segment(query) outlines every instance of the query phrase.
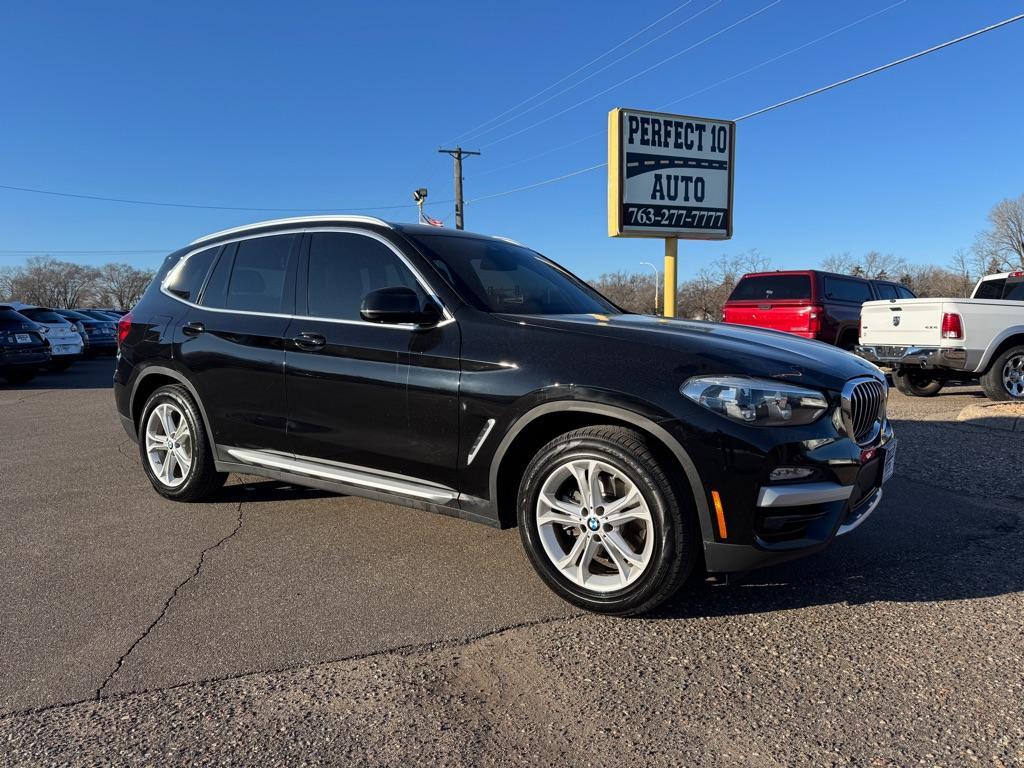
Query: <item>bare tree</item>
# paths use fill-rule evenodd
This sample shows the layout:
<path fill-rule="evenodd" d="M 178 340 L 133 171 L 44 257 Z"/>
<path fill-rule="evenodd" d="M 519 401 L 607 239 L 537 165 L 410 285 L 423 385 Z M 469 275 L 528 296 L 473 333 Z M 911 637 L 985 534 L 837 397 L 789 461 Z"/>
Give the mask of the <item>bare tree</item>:
<path fill-rule="evenodd" d="M 124 263 L 109 263 L 99 269 L 96 285 L 95 302 L 103 306 L 111 306 L 121 309 L 129 309 L 139 300 L 155 274 L 150 270 L 141 270 Z"/>
<path fill-rule="evenodd" d="M 56 260 L 50 257 L 39 256 L 29 258 L 24 266 L 11 271 L 8 276 L 6 289 L 11 299 L 44 306 L 60 308 L 72 308 L 80 305 L 92 295 L 99 272 L 94 268 Z"/>
<path fill-rule="evenodd" d="M 633 312 L 651 314 L 655 312 L 655 297 L 658 287 L 652 274 L 642 273 L 628 273 L 620 272 L 602 274 L 593 284 L 596 289 L 613 302 L 624 309 Z"/>
<path fill-rule="evenodd" d="M 995 204 L 988 214 L 990 228 L 978 235 L 974 245 L 976 257 L 986 273 L 1024 269 L 1024 194 L 1018 197 L 1005 199 Z"/>

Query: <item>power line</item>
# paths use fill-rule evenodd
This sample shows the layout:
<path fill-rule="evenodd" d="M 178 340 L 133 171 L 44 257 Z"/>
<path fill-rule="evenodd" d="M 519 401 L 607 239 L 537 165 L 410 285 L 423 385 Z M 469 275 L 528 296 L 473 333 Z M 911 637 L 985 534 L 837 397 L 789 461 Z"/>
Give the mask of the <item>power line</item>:
<path fill-rule="evenodd" d="M 691 93 L 662 105 L 659 109 L 663 109 L 706 92 L 726 83 L 730 82 L 758 69 L 814 45 L 908 2 L 908 0 L 899 0 L 892 4 L 839 27 L 825 34 L 804 43 Z M 550 148 L 536 154 L 490 169 L 486 169 L 475 174 L 477 178 L 505 170 L 575 146 L 585 141 L 605 135 L 607 131 L 603 129 L 593 133 L 585 135 L 565 144 Z"/>
<path fill-rule="evenodd" d="M 1024 13 L 1015 16 L 940 44 L 836 82 L 741 116 L 735 119 L 738 122 L 802 100 L 908 62 L 994 30 L 1014 22 L 1024 19 Z"/>
<path fill-rule="evenodd" d="M 590 96 L 545 118 L 495 140 L 483 145 L 482 149 L 507 140 L 539 126 L 568 112 L 573 111 L 583 105 L 652 71 L 716 38 L 779 4 L 782 0 L 773 1 L 733 23 L 703 38 L 695 43 L 628 77 Z"/>
<path fill-rule="evenodd" d="M 991 25 L 882 65 L 808 92 L 736 118 L 736 122 L 754 117 L 869 76 L 905 63 L 1024 19 L 1023 13 Z M 543 186 L 589 172 L 607 166 L 607 161 L 555 177 L 512 189 L 476 198 L 466 202 L 474 202 L 503 196 Z"/>
<path fill-rule="evenodd" d="M 165 254 L 171 252 L 174 248 L 129 250 L 119 249 L 85 250 L 64 250 L 40 248 L 34 249 L 14 249 L 0 250 L 0 254 L 27 255 L 37 254 L 44 255 L 129 255 L 158 253 Z"/>
<path fill-rule="evenodd" d="M 450 143 L 455 144 L 473 134 L 481 128 L 488 125 L 540 96 L 581 72 L 673 15 L 692 3 L 694 0 L 688 0 L 676 8 L 596 57 L 567 75 L 566 75 L 540 91 L 481 124 L 457 137 Z"/>
<path fill-rule="evenodd" d="M 474 134 L 474 138 L 478 138 L 492 132 L 509 123 L 515 121 L 564 94 L 570 92 L 589 80 L 668 35 L 676 31 L 723 2 L 723 0 L 714 0 L 711 4 L 637 47 L 561 90 L 534 104 L 522 111 L 484 130 Z"/>
<path fill-rule="evenodd" d="M 8 185 L 0 185 L 0 189 L 52 196 L 139 205 L 194 209 L 253 212 L 293 212 L 322 213 L 368 211 L 400 209 L 414 207 L 416 203 L 350 208 L 291 208 L 227 206 L 157 201 L 118 198 L 24 187 Z M 444 203 L 452 201 L 441 201 Z"/>

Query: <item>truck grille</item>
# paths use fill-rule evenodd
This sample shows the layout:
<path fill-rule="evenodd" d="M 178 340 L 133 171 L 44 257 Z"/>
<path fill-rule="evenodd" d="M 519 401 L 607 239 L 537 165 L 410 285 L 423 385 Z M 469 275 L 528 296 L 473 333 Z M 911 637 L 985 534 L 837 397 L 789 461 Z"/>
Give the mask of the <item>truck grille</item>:
<path fill-rule="evenodd" d="M 842 414 L 845 431 L 860 445 L 869 444 L 877 437 L 884 419 L 887 393 L 887 386 L 876 378 L 853 379 L 844 387 L 842 398 Z"/>

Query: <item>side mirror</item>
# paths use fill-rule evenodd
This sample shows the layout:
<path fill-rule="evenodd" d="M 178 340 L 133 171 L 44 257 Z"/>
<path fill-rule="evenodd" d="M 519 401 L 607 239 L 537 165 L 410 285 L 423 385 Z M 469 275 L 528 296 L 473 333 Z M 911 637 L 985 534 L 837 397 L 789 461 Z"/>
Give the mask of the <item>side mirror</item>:
<path fill-rule="evenodd" d="M 411 288 L 395 286 L 372 291 L 363 298 L 360 315 L 364 321 L 388 324 L 406 324 L 429 325 L 436 324 L 440 319 L 441 315 L 436 305 L 429 300 L 421 308 L 419 296 Z"/>

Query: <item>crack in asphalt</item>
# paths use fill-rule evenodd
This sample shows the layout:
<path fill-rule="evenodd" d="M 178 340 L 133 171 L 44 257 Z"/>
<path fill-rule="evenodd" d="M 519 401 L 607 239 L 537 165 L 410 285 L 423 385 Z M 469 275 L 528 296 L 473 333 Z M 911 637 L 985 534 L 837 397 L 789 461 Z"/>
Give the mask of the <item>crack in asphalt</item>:
<path fill-rule="evenodd" d="M 236 524 L 233 530 L 215 543 L 203 549 L 200 555 L 198 562 L 192 572 L 176 586 L 165 602 L 162 609 L 158 615 L 138 637 L 118 660 L 114 668 L 95 692 L 95 701 L 102 700 L 104 690 L 117 674 L 129 656 L 133 651 L 163 619 L 182 588 L 199 576 L 208 553 L 220 547 L 237 534 L 241 529 L 243 521 L 243 514 L 242 507 L 244 502 L 239 501 L 237 510 L 238 514 Z"/>

